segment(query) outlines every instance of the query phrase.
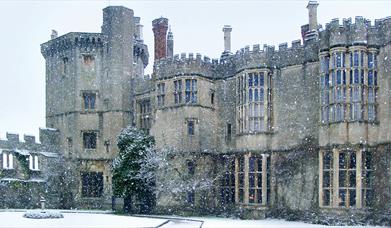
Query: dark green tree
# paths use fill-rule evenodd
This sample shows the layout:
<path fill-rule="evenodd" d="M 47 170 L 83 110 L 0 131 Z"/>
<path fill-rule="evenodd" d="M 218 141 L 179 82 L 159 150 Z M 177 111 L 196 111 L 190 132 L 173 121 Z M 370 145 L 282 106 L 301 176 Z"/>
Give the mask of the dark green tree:
<path fill-rule="evenodd" d="M 149 153 L 154 150 L 154 138 L 148 135 L 143 131 L 131 126 L 129 126 L 122 130 L 117 139 L 117 145 L 119 149 L 119 155 L 114 159 L 112 168 L 113 174 L 113 187 L 114 195 L 119 196 L 124 198 L 125 208 L 124 208 L 126 212 L 130 212 L 133 210 L 130 205 L 132 205 L 132 200 L 136 199 L 138 204 L 140 205 L 138 213 L 145 213 L 150 212 L 154 203 L 153 189 L 154 181 L 145 179 L 140 176 L 140 169 L 147 153 Z"/>

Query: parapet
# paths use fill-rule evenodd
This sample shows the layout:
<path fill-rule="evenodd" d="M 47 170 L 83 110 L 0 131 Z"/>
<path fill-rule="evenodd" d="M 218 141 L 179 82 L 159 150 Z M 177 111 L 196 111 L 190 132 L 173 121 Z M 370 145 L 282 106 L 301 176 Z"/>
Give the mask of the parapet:
<path fill-rule="evenodd" d="M 291 42 L 291 46 L 289 48 L 287 43 L 282 43 L 278 45 L 278 50 L 276 50 L 274 46 L 264 44 L 262 51 L 260 48 L 261 45 L 257 44 L 253 45 L 251 50 L 249 45 L 237 51 L 234 58 L 236 67 L 236 72 L 240 71 L 244 69 L 257 68 L 279 68 L 294 65 L 302 64 L 309 61 L 316 61 L 318 57 L 317 56 L 317 50 L 312 47 L 317 47 L 317 42 L 310 42 L 307 44 L 302 44 L 300 40 L 295 40 Z M 313 53 L 305 50 L 310 49 Z"/>
<path fill-rule="evenodd" d="M 105 36 L 100 33 L 87 33 L 71 32 L 59 37 L 53 39 L 41 45 L 41 51 L 42 55 L 46 58 L 48 56 L 53 56 L 58 53 L 77 47 L 92 49 L 103 47 L 103 41 Z"/>
<path fill-rule="evenodd" d="M 319 32 L 320 48 L 322 50 L 327 50 L 334 47 L 341 46 L 363 45 L 366 46 L 379 46 L 388 43 L 391 39 L 390 28 L 391 30 L 391 18 L 387 18 L 376 20 L 375 21 L 374 25 L 372 25 L 371 21 L 360 16 L 354 17 L 354 24 L 351 18 L 342 19 L 342 24 L 339 19 L 334 19 L 330 21 L 332 22 L 326 24 L 326 29 Z"/>
<path fill-rule="evenodd" d="M 19 138 L 19 134 L 6 132 L 6 140 L 0 140 L 0 151 L 5 149 L 6 150 L 10 150 L 24 155 L 28 155 L 31 153 L 28 151 L 40 152 L 44 154 L 47 152 L 52 153 L 58 153 L 59 149 L 59 131 L 55 129 L 40 129 L 40 142 L 36 141 L 36 137 L 32 135 L 28 135 L 24 134 L 22 142 Z"/>
<path fill-rule="evenodd" d="M 215 59 L 211 60 L 210 58 L 206 56 L 202 57 L 202 55 L 198 53 L 194 54 L 195 53 L 182 53 L 180 54 L 175 54 L 172 58 L 168 57 L 168 58 L 161 59 L 155 62 L 154 69 L 155 74 L 157 78 L 155 79 L 172 77 L 182 75 L 197 75 L 209 78 L 213 78 L 213 71 L 214 67 L 218 65 L 219 61 Z"/>

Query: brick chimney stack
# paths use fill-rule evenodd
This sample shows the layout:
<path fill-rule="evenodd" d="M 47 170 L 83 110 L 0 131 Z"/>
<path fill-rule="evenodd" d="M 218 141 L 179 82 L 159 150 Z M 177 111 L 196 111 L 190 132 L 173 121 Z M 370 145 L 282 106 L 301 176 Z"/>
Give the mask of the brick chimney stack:
<path fill-rule="evenodd" d="M 155 61 L 164 58 L 166 58 L 167 54 L 167 37 L 168 23 L 168 19 L 166 18 L 161 17 L 152 21 L 152 24 L 154 36 L 154 54 L 155 52 L 154 59 Z"/>

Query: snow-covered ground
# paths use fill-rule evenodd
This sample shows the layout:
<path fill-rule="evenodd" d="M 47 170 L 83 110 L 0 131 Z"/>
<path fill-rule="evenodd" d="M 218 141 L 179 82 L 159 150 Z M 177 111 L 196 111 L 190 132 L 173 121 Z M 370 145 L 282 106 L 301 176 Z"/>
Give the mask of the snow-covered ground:
<path fill-rule="evenodd" d="M 60 219 L 29 219 L 23 217 L 24 212 L 0 212 L 0 227 L 5 228 L 101 228 L 105 227 L 109 228 L 125 228 L 148 227 L 156 227 L 168 220 L 162 219 L 158 219 L 124 216 L 108 214 L 77 213 L 63 213 L 64 218 Z"/>
<path fill-rule="evenodd" d="M 93 212 L 87 213 L 63 213 L 65 218 L 59 219 L 28 219 L 23 217 L 24 212 L 16 211 L 12 212 L 0 212 L 0 227 L 3 228 L 73 228 L 101 228 L 105 227 L 116 228 L 157 227 L 159 226 L 163 228 L 199 228 L 202 223 L 202 228 L 253 228 L 257 227 L 268 228 L 332 228 L 332 226 L 328 226 L 309 224 L 298 222 L 290 222 L 282 220 L 275 220 L 271 219 L 261 220 L 240 220 L 234 219 L 201 217 L 195 218 L 190 218 L 190 220 L 183 220 L 179 217 L 174 217 L 168 218 L 163 216 L 159 218 L 135 217 L 101 213 L 97 214 Z M 342 228 L 351 228 L 354 226 L 345 226 Z M 372 226 L 365 226 L 365 228 L 368 228 Z M 359 227 L 364 228 L 364 226 L 356 226 Z"/>
<path fill-rule="evenodd" d="M 334 227 L 347 228 L 351 228 L 355 227 L 360 228 L 364 228 L 375 227 L 373 226 L 327 226 L 323 225 L 309 224 L 301 222 L 296 222 L 280 220 L 275 219 L 255 220 L 238 220 L 234 219 L 214 218 L 196 218 L 204 221 L 202 228 L 213 228 L 217 227 L 232 228 L 330 228 Z"/>

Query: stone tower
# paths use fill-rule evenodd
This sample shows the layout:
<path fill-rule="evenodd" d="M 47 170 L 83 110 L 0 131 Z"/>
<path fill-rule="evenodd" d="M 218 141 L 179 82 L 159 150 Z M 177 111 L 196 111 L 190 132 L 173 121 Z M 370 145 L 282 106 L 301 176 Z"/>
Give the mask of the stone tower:
<path fill-rule="evenodd" d="M 135 20 L 133 10 L 120 6 L 109 6 L 103 10 L 103 24 L 101 33 L 92 33 L 72 32 L 59 37 L 53 36 L 51 40 L 41 45 L 41 51 L 46 61 L 46 123 L 48 127 L 59 129 L 61 149 L 68 164 L 69 173 L 66 175 L 70 186 L 65 201 L 74 201 L 66 207 L 99 208 L 111 208 L 112 186 L 112 178 L 110 167 L 113 157 L 118 153 L 116 145 L 116 136 L 120 133 L 121 129 L 132 123 L 133 112 L 131 102 L 135 69 L 144 68 L 148 62 L 148 54 L 147 47 L 142 43 L 139 20 Z M 134 61 L 134 51 L 137 47 L 139 57 L 145 61 Z"/>

